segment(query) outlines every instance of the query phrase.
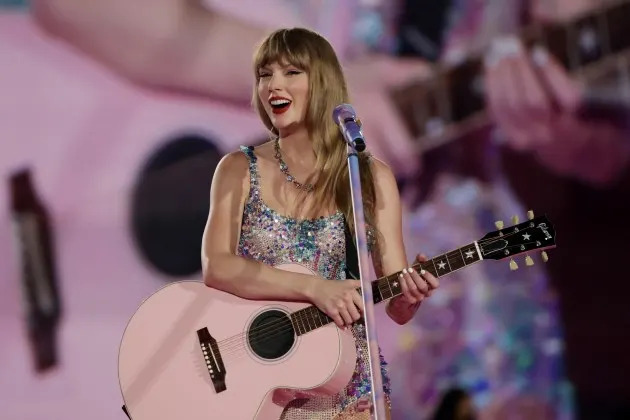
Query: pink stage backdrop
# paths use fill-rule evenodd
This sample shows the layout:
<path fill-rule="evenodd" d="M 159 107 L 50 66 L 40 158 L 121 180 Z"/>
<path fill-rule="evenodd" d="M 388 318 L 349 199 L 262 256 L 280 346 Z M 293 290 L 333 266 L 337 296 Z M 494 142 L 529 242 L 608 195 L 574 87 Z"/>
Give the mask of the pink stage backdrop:
<path fill-rule="evenodd" d="M 64 312 L 59 338 L 60 367 L 40 376 L 34 373 L 22 315 L 20 280 L 6 182 L 0 182 L 0 416 L 7 420 L 124 419 L 117 375 L 118 345 L 127 322 L 142 300 L 170 279 L 146 264 L 134 243 L 130 229 L 131 194 L 139 172 L 154 151 L 179 134 L 193 132 L 210 137 L 222 154 L 234 150 L 241 144 L 254 144 L 266 135 L 259 119 L 250 109 L 204 98 L 149 90 L 134 85 L 60 41 L 40 31 L 25 12 L 0 10 L 0 175 L 4 181 L 13 170 L 28 166 L 34 170 L 36 188 L 51 211 L 56 238 L 56 251 Z M 545 296 L 544 302 L 555 301 L 547 292 L 545 276 L 539 267 L 524 273 L 510 274 L 504 264 L 489 268 L 471 268 L 468 275 L 444 280 L 440 292 L 422 308 L 419 318 L 404 327 L 397 326 L 384 314 L 382 305 L 377 309 L 379 338 L 385 357 L 389 361 L 397 420 L 427 416 L 440 398 L 440 391 L 459 384 L 471 390 L 479 407 L 495 405 L 520 393 L 540 389 L 539 406 L 552 405 L 569 414 L 570 388 L 564 380 L 561 363 L 562 345 L 553 306 L 543 306 L 527 296 Z M 524 211 L 501 185 L 492 190 L 466 179 L 441 179 L 439 198 L 416 210 L 405 212 L 406 241 L 410 261 L 419 250 L 429 255 L 441 253 L 482 237 L 485 209 L 494 208 L 502 219 Z M 520 304 L 521 324 L 509 323 L 510 306 Z M 334 45 L 342 46 L 349 41 L 329 28 Z M 402 150 L 393 144 L 375 144 L 375 149 Z M 242 17 L 254 20 L 253 7 Z M 278 16 L 278 23 L 290 21 L 288 16 Z M 214 168 L 209 168 L 207 178 L 199 181 L 206 184 Z M 229 4 L 216 1 L 219 6 L 230 10 Z M 177 279 L 200 279 L 198 274 Z M 526 329 L 528 337 L 519 336 Z"/>

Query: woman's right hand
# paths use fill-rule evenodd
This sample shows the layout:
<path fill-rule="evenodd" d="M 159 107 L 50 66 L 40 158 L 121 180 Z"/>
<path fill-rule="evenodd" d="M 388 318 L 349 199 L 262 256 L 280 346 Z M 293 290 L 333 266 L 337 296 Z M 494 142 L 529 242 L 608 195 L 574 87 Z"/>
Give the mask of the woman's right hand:
<path fill-rule="evenodd" d="M 357 289 L 360 287 L 360 280 L 331 280 L 319 279 L 312 289 L 310 300 L 322 311 L 332 319 L 341 329 L 346 325 L 350 325 L 361 318 L 363 311 L 363 303 L 362 298 Z"/>

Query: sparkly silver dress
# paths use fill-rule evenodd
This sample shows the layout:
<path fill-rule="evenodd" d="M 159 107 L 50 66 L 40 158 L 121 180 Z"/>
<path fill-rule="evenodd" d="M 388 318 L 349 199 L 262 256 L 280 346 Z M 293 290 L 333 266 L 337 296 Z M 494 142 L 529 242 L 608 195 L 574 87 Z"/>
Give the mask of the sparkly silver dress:
<path fill-rule="evenodd" d="M 294 263 L 302 264 L 328 280 L 344 280 L 346 265 L 345 232 L 345 218 L 340 211 L 331 216 L 314 219 L 299 220 L 281 215 L 266 205 L 262 199 L 259 176 L 257 169 L 257 158 L 252 147 L 241 146 L 241 150 L 249 159 L 250 191 L 244 207 L 238 250 L 238 255 L 271 265 Z M 352 328 L 357 350 L 357 362 L 353 376 L 347 387 L 337 395 L 294 400 L 285 408 L 281 420 L 331 419 L 355 402 L 360 397 L 370 392 L 370 367 L 364 326 L 358 322 Z M 388 400 L 390 391 L 389 379 L 384 358 L 379 354 L 385 392 Z"/>

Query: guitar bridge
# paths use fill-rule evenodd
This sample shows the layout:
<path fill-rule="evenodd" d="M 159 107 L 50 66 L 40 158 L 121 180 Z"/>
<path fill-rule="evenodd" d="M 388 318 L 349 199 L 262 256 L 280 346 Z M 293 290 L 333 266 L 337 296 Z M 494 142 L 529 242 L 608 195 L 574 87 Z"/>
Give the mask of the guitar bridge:
<path fill-rule="evenodd" d="M 202 351 L 207 369 L 216 392 L 219 393 L 226 390 L 225 378 L 226 372 L 224 364 L 222 360 L 217 342 L 210 334 L 207 328 L 202 328 L 197 331 L 201 351 Z"/>

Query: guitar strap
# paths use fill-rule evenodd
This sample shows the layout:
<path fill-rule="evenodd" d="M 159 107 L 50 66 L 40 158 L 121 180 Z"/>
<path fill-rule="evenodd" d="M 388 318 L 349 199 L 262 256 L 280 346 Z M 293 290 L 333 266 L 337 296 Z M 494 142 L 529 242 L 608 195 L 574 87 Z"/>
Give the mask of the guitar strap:
<path fill-rule="evenodd" d="M 359 275 L 358 256 L 354 238 L 351 234 L 348 223 L 344 220 L 345 239 L 346 255 L 346 261 L 345 278 L 358 280 L 360 278 Z"/>
<path fill-rule="evenodd" d="M 351 234 L 348 223 L 346 223 L 344 218 L 345 241 L 346 253 L 346 258 L 345 279 L 353 279 L 358 280 L 360 279 L 359 272 L 358 255 L 354 238 Z M 356 322 L 364 324 L 365 321 L 363 316 Z"/>

